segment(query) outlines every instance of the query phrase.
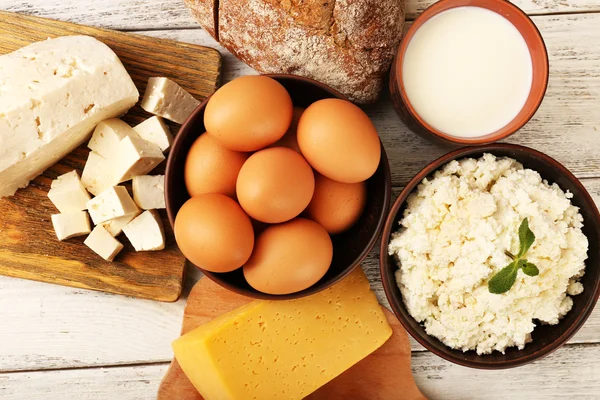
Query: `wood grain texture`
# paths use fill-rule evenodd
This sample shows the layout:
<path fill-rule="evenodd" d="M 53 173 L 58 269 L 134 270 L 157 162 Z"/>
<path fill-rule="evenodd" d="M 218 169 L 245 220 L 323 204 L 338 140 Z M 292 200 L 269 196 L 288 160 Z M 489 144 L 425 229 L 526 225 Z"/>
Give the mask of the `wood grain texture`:
<path fill-rule="evenodd" d="M 410 346 L 407 333 L 392 313 L 384 308 L 389 323 L 393 330 L 392 336 L 383 346 L 342 374 L 306 398 L 314 400 L 319 400 L 352 398 L 354 400 L 387 400 L 393 398 L 398 393 L 403 393 L 404 400 L 425 400 L 415 385 L 410 368 Z M 221 287 L 207 278 L 202 278 L 191 291 L 185 309 L 181 333 L 182 335 L 226 313 L 234 310 L 252 301 L 253 299 L 236 294 Z M 203 400 L 201 396 L 184 374 L 176 360 L 173 360 L 159 388 L 157 400 Z"/>
<path fill-rule="evenodd" d="M 121 30 L 167 29 L 188 28 L 198 27 L 197 23 L 185 6 L 183 0 L 96 0 L 92 1 L 70 0 L 64 0 L 59 2 L 52 0 L 29 0 L 25 1 L 5 0 L 0 0 L 0 9 L 43 17 Z M 600 0 L 513 0 L 512 2 L 529 14 L 541 15 L 546 14 L 600 11 Z M 406 5 L 407 19 L 413 20 L 417 15 L 434 2 L 434 0 L 409 0 Z"/>
<path fill-rule="evenodd" d="M 161 212 L 167 240 L 165 250 L 160 252 L 135 252 L 126 239 L 122 237 L 125 248 L 114 262 L 106 262 L 83 244 L 83 236 L 63 242 L 57 240 L 49 217 L 58 212 L 46 196 L 52 179 L 75 168 L 80 174 L 87 159 L 88 149 L 83 145 L 32 182 L 29 187 L 18 191 L 15 196 L 0 200 L 0 274 L 77 287 L 164 301 L 175 301 L 181 293 L 185 259 L 177 247 L 165 212 Z M 203 99 L 214 91 L 219 84 L 221 59 L 219 53 L 213 49 L 143 36 L 92 28 L 61 22 L 19 15 L 0 11 L 0 54 L 8 53 L 33 42 L 56 36 L 79 34 L 94 36 L 111 47 L 120 58 L 142 94 L 149 76 L 166 76 L 175 80 L 199 99 Z M 124 119 L 131 123 L 137 123 L 150 116 L 137 105 Z M 172 124 L 172 130 L 176 132 L 177 127 Z"/>

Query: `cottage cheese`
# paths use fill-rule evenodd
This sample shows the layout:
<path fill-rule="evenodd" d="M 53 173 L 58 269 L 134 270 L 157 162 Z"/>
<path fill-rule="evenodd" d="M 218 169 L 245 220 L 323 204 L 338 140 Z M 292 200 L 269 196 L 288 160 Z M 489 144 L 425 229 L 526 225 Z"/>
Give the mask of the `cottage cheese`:
<path fill-rule="evenodd" d="M 577 208 L 571 204 L 572 193 L 563 192 L 557 184 L 550 185 L 535 171 L 525 168 L 515 160 L 486 154 L 481 158 L 452 161 L 435 173 L 433 179 L 425 179 L 409 197 L 400 230 L 393 235 L 388 252 L 395 256 L 399 264 L 396 279 L 408 311 L 418 321 L 424 324 L 427 333 L 437 338 L 449 347 L 465 351 L 476 350 L 478 354 L 488 354 L 495 350 L 504 352 L 507 347 L 516 346 L 521 349 L 529 342 L 537 321 L 543 324 L 556 324 L 572 308 L 573 302 L 570 296 L 580 294 L 584 288 L 578 280 L 583 274 L 589 241 L 582 232 L 583 219 Z M 511 261 L 503 251 L 508 250 L 516 255 L 519 246 L 518 229 L 523 218 L 528 218 L 529 226 L 537 237 L 525 257 L 537 266 L 540 272 L 538 276 L 530 277 L 519 271 L 516 283 L 509 291 L 501 295 L 489 293 L 487 281 Z"/>

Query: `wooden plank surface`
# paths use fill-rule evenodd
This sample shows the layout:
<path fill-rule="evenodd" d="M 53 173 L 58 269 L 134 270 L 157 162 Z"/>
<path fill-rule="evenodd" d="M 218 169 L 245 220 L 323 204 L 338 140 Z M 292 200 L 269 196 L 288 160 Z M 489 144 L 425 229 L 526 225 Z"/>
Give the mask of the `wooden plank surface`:
<path fill-rule="evenodd" d="M 10 276 L 164 301 L 175 301 L 181 293 L 185 259 L 177 247 L 165 211 L 161 210 L 167 240 L 165 250 L 158 252 L 136 252 L 126 239 L 122 238 L 125 248 L 112 263 L 105 261 L 83 244 L 84 236 L 60 242 L 56 238 L 50 218 L 57 211 L 46 196 L 52 179 L 75 168 L 81 173 L 89 151 L 84 144 L 12 197 L 0 200 L 0 274 Z M 110 46 L 118 55 L 135 82 L 142 95 L 149 76 L 166 76 L 175 80 L 199 99 L 203 99 L 214 91 L 219 83 L 221 59 L 219 53 L 213 49 L 143 36 L 87 27 L 0 11 L 0 54 L 8 53 L 33 42 L 56 36 L 82 34 L 93 36 Z M 126 122 L 137 123 L 150 116 L 137 105 L 125 118 Z M 176 133 L 177 126 L 173 125 L 172 130 Z M 154 173 L 161 173 L 160 167 Z"/>

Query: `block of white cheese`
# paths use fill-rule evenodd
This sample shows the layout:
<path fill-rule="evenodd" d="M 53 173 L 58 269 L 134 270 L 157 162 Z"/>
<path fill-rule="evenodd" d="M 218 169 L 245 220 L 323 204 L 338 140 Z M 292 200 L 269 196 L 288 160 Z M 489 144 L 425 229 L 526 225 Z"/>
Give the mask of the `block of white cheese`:
<path fill-rule="evenodd" d="M 157 209 L 165 209 L 164 184 L 164 175 L 158 175 L 154 176 L 146 175 L 134 177 L 132 180 L 133 198 L 137 205 L 144 210 Z"/>
<path fill-rule="evenodd" d="M 123 249 L 123 245 L 110 234 L 102 225 L 97 225 L 94 229 L 86 239 L 85 238 L 84 244 L 107 261 L 112 261 L 119 252 Z"/>
<path fill-rule="evenodd" d="M 86 36 L 67 36 L 38 42 L 11 53 L 0 56 L 0 198 L 11 195 L 85 141 L 98 122 L 123 114 L 138 101 L 139 94 L 132 80 L 116 55 L 109 47 L 94 38 Z"/>
<path fill-rule="evenodd" d="M 120 141 L 114 161 L 114 165 L 116 177 L 119 183 L 127 181 L 135 176 L 144 175 L 148 173 L 152 170 L 165 159 L 161 149 L 155 144 L 140 138 L 136 138 L 129 136 Z"/>
<path fill-rule="evenodd" d="M 62 241 L 73 237 L 85 235 L 91 233 L 91 228 L 87 211 L 77 211 L 68 213 L 55 214 L 51 216 L 52 223 L 57 236 L 58 240 Z"/>
<path fill-rule="evenodd" d="M 48 197 L 61 213 L 70 213 L 87 209 L 87 203 L 91 198 L 91 197 L 83 185 L 75 169 L 74 171 L 61 175 L 51 182 L 51 188 L 48 193 Z"/>
<path fill-rule="evenodd" d="M 140 137 L 159 146 L 163 152 L 169 149 L 173 142 L 173 138 L 169 127 L 161 117 L 153 116 L 133 128 Z"/>
<path fill-rule="evenodd" d="M 138 134 L 125 122 L 117 118 L 113 118 L 101 122 L 97 125 L 88 144 L 88 148 L 105 158 L 110 158 L 114 156 L 121 140 L 128 136 L 138 137 Z"/>
<path fill-rule="evenodd" d="M 98 195 L 109 188 L 115 186 L 119 183 L 116 177 L 114 162 L 104 157 L 93 151 L 88 154 L 88 158 L 83 170 L 81 179 L 82 183 L 87 190 L 94 195 Z"/>
<path fill-rule="evenodd" d="M 121 234 L 124 227 L 135 218 L 143 211 L 139 209 L 134 213 L 130 214 L 120 217 L 114 218 L 110 220 L 106 221 L 101 224 L 113 237 L 115 237 Z"/>
<path fill-rule="evenodd" d="M 123 231 L 137 252 L 138 251 L 152 251 L 163 250 L 165 246 L 165 237 L 161 218 L 156 210 L 149 210 L 144 212 L 133 220 L 123 228 Z"/>
<path fill-rule="evenodd" d="M 200 103 L 189 93 L 182 88 L 176 83 L 164 77 L 154 77 L 149 79 L 144 96 L 140 104 L 143 109 L 150 113 L 160 116 L 177 123 L 182 124 Z"/>
<path fill-rule="evenodd" d="M 89 212 L 92 220 L 96 225 L 109 220 L 131 214 L 137 212 L 138 208 L 124 186 L 116 186 L 108 189 L 98 195 L 87 203 Z"/>

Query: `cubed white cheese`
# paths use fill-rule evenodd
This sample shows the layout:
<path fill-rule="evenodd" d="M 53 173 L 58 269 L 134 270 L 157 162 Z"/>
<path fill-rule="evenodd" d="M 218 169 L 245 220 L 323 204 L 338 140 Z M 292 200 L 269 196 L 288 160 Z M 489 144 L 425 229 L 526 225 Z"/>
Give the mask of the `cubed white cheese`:
<path fill-rule="evenodd" d="M 92 220 L 96 225 L 109 220 L 131 214 L 137 212 L 138 208 L 124 186 L 116 186 L 108 189 L 98 195 L 98 196 L 87 202 L 89 212 Z"/>
<path fill-rule="evenodd" d="M 148 112 L 160 116 L 177 123 L 182 124 L 200 103 L 189 93 L 182 88 L 176 83 L 164 77 L 154 77 L 149 79 L 144 96 L 141 102 L 141 107 Z"/>
<path fill-rule="evenodd" d="M 116 172 L 116 176 L 119 183 L 127 181 L 135 176 L 144 175 L 148 173 L 152 170 L 165 159 L 163 154 L 159 147 L 155 144 L 145 140 L 128 136 L 120 141 L 116 159 L 114 159 L 114 167 Z"/>
<path fill-rule="evenodd" d="M 132 80 L 116 55 L 110 48 L 94 38 L 86 36 L 66 36 L 35 43 L 16 51 L 0 57 L 0 198 L 11 195 L 85 141 L 98 122 L 123 114 L 138 101 L 139 94 Z"/>
<path fill-rule="evenodd" d="M 156 210 L 149 210 L 144 212 L 133 220 L 123 228 L 123 231 L 137 252 L 138 251 L 152 251 L 163 250 L 165 246 L 165 237 L 161 218 Z"/>
<path fill-rule="evenodd" d="M 88 144 L 88 148 L 105 158 L 110 158 L 114 156 L 121 140 L 127 136 L 139 137 L 135 130 L 125 122 L 117 118 L 113 118 L 101 122 L 97 125 L 91 138 Z"/>
<path fill-rule="evenodd" d="M 91 228 L 87 211 L 76 211 L 76 212 L 56 214 L 51 216 L 52 223 L 57 236 L 58 240 L 62 241 L 70 238 L 91 233 Z"/>
<path fill-rule="evenodd" d="M 103 157 L 93 151 L 90 152 L 86 163 L 83 170 L 81 179 L 82 183 L 87 190 L 94 195 L 98 195 L 110 187 L 116 186 L 119 182 L 116 175 L 114 162 Z"/>
<path fill-rule="evenodd" d="M 110 234 L 102 225 L 97 225 L 94 229 L 86 239 L 85 238 L 84 244 L 107 261 L 113 261 L 116 255 L 123 249 L 123 245 Z"/>
<path fill-rule="evenodd" d="M 173 141 L 173 137 L 168 126 L 161 117 L 153 116 L 133 128 L 140 137 L 159 146 L 163 152 L 170 148 Z"/>
<path fill-rule="evenodd" d="M 115 218 L 102 223 L 106 230 L 114 237 L 118 236 L 122 231 L 123 227 L 125 226 L 141 213 L 140 208 L 134 213 L 130 214 L 120 217 Z"/>
<path fill-rule="evenodd" d="M 164 184 L 164 175 L 158 175 L 154 176 L 146 175 L 134 177 L 132 180 L 133 198 L 137 205 L 144 210 L 157 209 L 165 209 Z"/>
<path fill-rule="evenodd" d="M 61 213 L 69 213 L 87 209 L 87 203 L 91 198 L 91 197 L 81 182 L 76 170 L 62 175 L 53 180 L 51 184 L 51 188 L 48 193 L 48 197 Z"/>

